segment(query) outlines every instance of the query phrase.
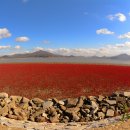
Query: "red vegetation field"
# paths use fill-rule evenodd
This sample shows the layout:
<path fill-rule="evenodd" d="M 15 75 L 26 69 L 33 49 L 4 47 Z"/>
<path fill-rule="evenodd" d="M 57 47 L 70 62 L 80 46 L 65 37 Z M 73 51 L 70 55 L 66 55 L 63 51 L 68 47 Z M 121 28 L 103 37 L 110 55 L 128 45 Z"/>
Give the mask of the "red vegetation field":
<path fill-rule="evenodd" d="M 70 97 L 74 97 L 82 95 L 89 95 L 108 94 L 114 91 L 121 90 L 130 90 L 130 68 L 129 66 L 125 66 L 103 65 L 98 65 L 76 64 L 43 64 L 41 63 L 33 64 L 29 63 L 31 64 L 0 64 L 0 91 L 3 91 L 8 93 L 11 95 L 20 95 L 25 96 L 30 98 L 35 97 L 50 98 L 54 97 L 61 98 Z"/>

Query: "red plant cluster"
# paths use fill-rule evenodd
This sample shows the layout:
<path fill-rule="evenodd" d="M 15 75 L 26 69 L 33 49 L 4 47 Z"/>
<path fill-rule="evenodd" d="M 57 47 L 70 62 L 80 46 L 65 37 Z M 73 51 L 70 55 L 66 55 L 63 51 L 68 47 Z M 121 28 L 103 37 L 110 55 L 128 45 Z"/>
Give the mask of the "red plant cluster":
<path fill-rule="evenodd" d="M 20 95 L 25 96 L 31 98 L 33 97 L 48 98 L 56 97 L 57 98 L 76 97 L 82 95 L 92 95 L 107 94 L 111 93 L 115 91 L 128 90 L 130 90 L 130 67 L 128 66 L 105 65 L 83 64 L 55 64 L 30 63 L 26 64 L 0 64 L 0 91 L 3 91 L 8 93 L 11 95 Z"/>

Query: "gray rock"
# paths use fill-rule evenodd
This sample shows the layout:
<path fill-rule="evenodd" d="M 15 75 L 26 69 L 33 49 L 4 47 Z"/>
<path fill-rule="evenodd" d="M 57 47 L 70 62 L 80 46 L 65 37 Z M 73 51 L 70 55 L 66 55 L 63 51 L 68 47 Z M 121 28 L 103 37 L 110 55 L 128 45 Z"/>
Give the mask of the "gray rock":
<path fill-rule="evenodd" d="M 70 113 L 76 112 L 75 113 L 79 112 L 80 108 L 76 107 L 72 107 L 74 108 L 67 108 L 65 112 Z"/>
<path fill-rule="evenodd" d="M 9 114 L 8 113 L 9 110 L 7 105 L 5 106 L 4 107 L 0 109 L 0 114 L 1 116 L 5 116 Z"/>
<path fill-rule="evenodd" d="M 12 101 L 8 98 L 4 98 L 5 103 L 8 104 Z"/>
<path fill-rule="evenodd" d="M 98 112 L 98 116 L 100 119 L 104 119 L 105 115 L 103 112 Z"/>
<path fill-rule="evenodd" d="M 6 102 L 5 103 L 4 99 L 0 99 L 0 106 L 3 107 L 5 106 Z"/>
<path fill-rule="evenodd" d="M 117 96 L 116 98 L 116 102 L 119 103 L 126 104 L 126 98 L 125 97 L 121 97 Z"/>
<path fill-rule="evenodd" d="M 107 107 L 104 106 L 102 109 L 102 110 L 105 114 L 107 110 Z"/>
<path fill-rule="evenodd" d="M 53 106 L 53 102 L 51 101 L 46 101 L 42 103 L 43 109 L 46 109 L 52 106 Z"/>
<path fill-rule="evenodd" d="M 20 108 L 17 108 L 13 109 L 13 114 L 16 115 L 18 120 L 27 120 L 27 114 Z"/>
<path fill-rule="evenodd" d="M 35 120 L 37 122 L 46 122 L 48 120 L 44 117 L 36 117 Z"/>
<path fill-rule="evenodd" d="M 65 106 L 70 107 L 75 107 L 76 106 L 78 102 L 78 98 L 68 98 L 67 101 L 67 105 Z"/>
<path fill-rule="evenodd" d="M 63 112 L 64 111 L 67 109 L 65 106 L 61 105 L 60 104 L 60 108 Z"/>
<path fill-rule="evenodd" d="M 8 94 L 4 92 L 1 92 L 0 94 L 0 98 L 8 98 Z"/>
<path fill-rule="evenodd" d="M 130 100 L 127 100 L 127 106 L 130 107 Z"/>
<path fill-rule="evenodd" d="M 42 114 L 43 118 L 44 116 L 47 120 L 48 118 L 47 114 L 43 112 Z"/>
<path fill-rule="evenodd" d="M 93 113 L 96 113 L 97 112 L 99 108 L 96 102 L 95 101 L 91 101 L 91 104 L 93 109 Z"/>
<path fill-rule="evenodd" d="M 101 95 L 98 96 L 98 101 L 100 101 L 101 102 L 105 97 Z"/>
<path fill-rule="evenodd" d="M 34 115 L 32 115 L 34 118 L 40 116 L 44 113 L 44 110 L 42 109 L 38 109 L 40 110 L 34 111 L 36 112 L 32 114 Z"/>
<path fill-rule="evenodd" d="M 30 100 L 28 98 L 22 97 L 21 102 L 24 103 L 29 103 Z"/>
<path fill-rule="evenodd" d="M 96 96 L 88 96 L 89 100 L 94 101 L 96 102 L 97 98 Z"/>
<path fill-rule="evenodd" d="M 50 122 L 53 123 L 59 123 L 59 120 L 57 116 L 52 116 L 54 117 L 50 117 Z"/>
<path fill-rule="evenodd" d="M 85 97 L 81 96 L 81 98 L 80 96 L 77 104 L 76 107 L 82 107 L 83 106 Z"/>
<path fill-rule="evenodd" d="M 115 105 L 116 104 L 116 100 L 107 100 L 105 101 L 111 105 Z"/>
<path fill-rule="evenodd" d="M 130 92 L 123 92 L 123 95 L 126 97 L 130 97 Z"/>
<path fill-rule="evenodd" d="M 22 99 L 22 97 L 20 96 L 10 96 L 10 98 L 11 100 L 17 102 L 15 103 L 19 103 Z"/>
<path fill-rule="evenodd" d="M 15 115 L 8 114 L 7 118 L 8 116 L 8 118 L 18 120 L 18 117 Z"/>
<path fill-rule="evenodd" d="M 52 100 L 55 105 L 55 103 L 58 104 L 59 103 L 58 99 L 54 98 Z"/>
<path fill-rule="evenodd" d="M 22 103 L 19 104 L 19 105 L 22 109 L 26 109 L 27 110 L 29 106 L 30 105 L 26 102 Z"/>
<path fill-rule="evenodd" d="M 42 99 L 38 98 L 33 98 L 32 100 L 34 104 L 42 104 L 44 101 Z"/>
<path fill-rule="evenodd" d="M 33 121 L 34 123 L 35 119 L 33 116 L 30 116 L 28 120 L 31 121 Z"/>
<path fill-rule="evenodd" d="M 60 100 L 58 103 L 61 105 L 65 105 L 64 101 Z"/>
<path fill-rule="evenodd" d="M 73 120 L 73 121 L 78 122 L 80 119 L 77 114 L 73 112 L 72 114 Z"/>
<path fill-rule="evenodd" d="M 85 109 L 83 110 L 87 113 L 90 113 L 90 109 Z"/>
<path fill-rule="evenodd" d="M 109 117 L 113 117 L 114 115 L 114 110 L 110 109 L 108 109 L 106 113 L 106 116 Z"/>

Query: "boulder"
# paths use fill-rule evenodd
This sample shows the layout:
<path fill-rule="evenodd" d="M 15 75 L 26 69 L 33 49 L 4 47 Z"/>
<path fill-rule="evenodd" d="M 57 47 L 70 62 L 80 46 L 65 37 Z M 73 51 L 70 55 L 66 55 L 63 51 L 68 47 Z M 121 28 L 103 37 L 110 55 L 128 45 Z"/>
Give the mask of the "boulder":
<path fill-rule="evenodd" d="M 2 108 L 0 108 L 0 114 L 1 116 L 5 116 L 9 114 L 8 113 L 9 110 L 7 105 L 6 105 Z"/>
<path fill-rule="evenodd" d="M 35 119 L 33 116 L 29 116 L 28 120 L 31 121 L 33 121 L 34 123 Z"/>
<path fill-rule="evenodd" d="M 18 117 L 15 115 L 8 114 L 7 116 L 8 118 L 18 120 Z"/>
<path fill-rule="evenodd" d="M 76 112 L 75 113 L 79 112 L 80 108 L 76 107 L 72 107 L 74 108 L 67 108 L 65 112 L 70 113 Z"/>
<path fill-rule="evenodd" d="M 104 106 L 102 109 L 102 112 L 106 113 L 107 109 L 108 108 Z"/>
<path fill-rule="evenodd" d="M 29 106 L 30 105 L 26 102 L 22 103 L 19 104 L 20 108 L 25 109 L 27 110 Z"/>
<path fill-rule="evenodd" d="M 17 116 L 18 120 L 27 120 L 27 114 L 20 108 L 16 108 L 13 110 L 13 114 Z"/>
<path fill-rule="evenodd" d="M 107 100 L 105 101 L 111 105 L 116 105 L 117 101 L 116 103 L 116 100 Z"/>
<path fill-rule="evenodd" d="M 59 102 L 57 98 L 53 98 L 52 100 L 54 104 L 58 104 Z"/>
<path fill-rule="evenodd" d="M 46 101 L 42 103 L 42 105 L 44 110 L 48 108 L 53 106 L 53 102 L 51 101 Z"/>
<path fill-rule="evenodd" d="M 64 101 L 60 100 L 58 103 L 61 105 L 65 105 Z"/>
<path fill-rule="evenodd" d="M 40 109 L 36 111 L 32 114 L 34 118 L 39 116 L 43 116 L 41 115 L 45 112 L 44 111 L 43 109 Z"/>
<path fill-rule="evenodd" d="M 97 112 L 99 108 L 97 103 L 95 101 L 91 101 L 91 104 L 93 109 L 93 113 L 96 113 Z"/>
<path fill-rule="evenodd" d="M 130 107 L 130 100 L 127 100 L 127 106 Z"/>
<path fill-rule="evenodd" d="M 98 112 L 98 115 L 99 119 L 104 119 L 105 115 L 103 112 Z"/>
<path fill-rule="evenodd" d="M 12 101 L 8 98 L 4 98 L 5 103 L 8 104 Z"/>
<path fill-rule="evenodd" d="M 48 118 L 47 114 L 43 112 L 42 114 L 43 118 L 44 116 L 47 120 Z"/>
<path fill-rule="evenodd" d="M 65 106 L 70 107 L 75 107 L 76 106 L 78 102 L 78 98 L 68 98 L 67 101 L 67 105 Z"/>
<path fill-rule="evenodd" d="M 32 100 L 34 104 L 39 105 L 37 104 L 42 104 L 44 101 L 42 99 L 38 98 L 33 98 Z"/>
<path fill-rule="evenodd" d="M 113 117 L 114 115 L 114 110 L 110 109 L 108 109 L 106 113 L 106 116 L 109 117 Z"/>
<path fill-rule="evenodd" d="M 77 104 L 76 107 L 82 107 L 83 106 L 85 97 L 81 96 L 81 98 L 80 96 Z"/>
<path fill-rule="evenodd" d="M 20 103 L 20 102 L 22 98 L 21 96 L 10 96 L 10 98 L 11 100 L 17 102 L 15 103 Z"/>
<path fill-rule="evenodd" d="M 74 111 L 72 114 L 72 120 L 76 122 L 78 122 L 80 119 L 76 113 Z"/>
<path fill-rule="evenodd" d="M 101 102 L 105 97 L 101 95 L 98 96 L 98 101 Z"/>
<path fill-rule="evenodd" d="M 6 102 L 5 103 L 4 99 L 0 99 L 0 106 L 3 107 L 5 106 Z"/>
<path fill-rule="evenodd" d="M 63 112 L 64 111 L 67 109 L 65 106 L 61 105 L 60 104 L 60 108 Z"/>
<path fill-rule="evenodd" d="M 50 117 L 50 122 L 53 123 L 59 123 L 59 121 L 58 116 L 52 116 L 54 117 Z"/>
<path fill-rule="evenodd" d="M 116 97 L 116 101 L 117 103 L 126 104 L 126 98 L 124 97 L 118 97 L 120 96 Z"/>
<path fill-rule="evenodd" d="M 48 120 L 44 117 L 43 117 L 39 116 L 41 117 L 36 117 L 35 120 L 37 122 L 46 122 Z"/>
<path fill-rule="evenodd" d="M 11 103 L 10 101 L 8 105 L 9 109 L 14 108 L 12 109 L 16 108 L 16 106 L 15 101 L 11 101 Z"/>
<path fill-rule="evenodd" d="M 22 97 L 21 102 L 22 103 L 29 103 L 30 100 L 28 98 Z"/>
<path fill-rule="evenodd" d="M 88 99 L 92 101 L 96 101 L 95 102 L 97 101 L 97 97 L 95 96 L 88 96 Z"/>
<path fill-rule="evenodd" d="M 123 92 L 123 95 L 126 97 L 130 97 L 130 92 Z"/>
<path fill-rule="evenodd" d="M 0 94 L 0 98 L 4 99 L 2 98 L 8 98 L 8 94 L 4 92 L 1 92 Z"/>

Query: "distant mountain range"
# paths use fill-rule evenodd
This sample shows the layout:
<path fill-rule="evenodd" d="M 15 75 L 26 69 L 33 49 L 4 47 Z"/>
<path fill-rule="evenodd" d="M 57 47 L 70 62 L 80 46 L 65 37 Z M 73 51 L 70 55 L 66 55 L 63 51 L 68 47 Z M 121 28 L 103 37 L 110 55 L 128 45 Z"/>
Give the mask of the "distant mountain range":
<path fill-rule="evenodd" d="M 51 53 L 46 51 L 40 50 L 35 52 L 29 53 L 20 54 L 6 55 L 0 57 L 1 58 L 31 58 L 34 57 L 32 58 L 38 57 L 42 57 L 40 58 L 44 57 L 42 58 L 53 57 L 83 57 L 81 56 L 72 56 L 74 55 L 66 56 L 60 55 Z M 126 54 L 120 54 L 120 55 L 108 57 L 106 56 L 101 57 L 95 56 L 87 57 L 85 58 L 94 59 L 104 59 L 119 60 L 130 60 L 130 55 Z"/>
<path fill-rule="evenodd" d="M 23 58 L 36 57 L 62 57 L 62 55 L 59 55 L 55 54 L 45 51 L 40 50 L 35 52 L 29 53 L 20 54 L 6 55 L 0 57 L 2 58 Z"/>

